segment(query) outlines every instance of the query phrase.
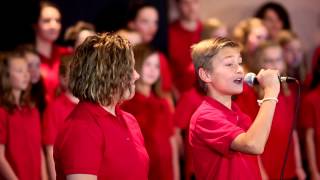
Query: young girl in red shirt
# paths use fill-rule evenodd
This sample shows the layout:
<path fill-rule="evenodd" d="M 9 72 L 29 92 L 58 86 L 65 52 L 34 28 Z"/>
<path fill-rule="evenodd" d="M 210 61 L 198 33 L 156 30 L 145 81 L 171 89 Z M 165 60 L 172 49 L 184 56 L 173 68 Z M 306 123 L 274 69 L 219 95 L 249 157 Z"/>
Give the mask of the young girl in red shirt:
<path fill-rule="evenodd" d="M 134 47 L 134 54 L 136 62 L 136 68 L 141 77 L 136 83 L 136 93 L 132 100 L 126 102 L 122 105 L 123 109 L 131 113 L 136 117 L 138 121 L 145 139 L 146 148 L 150 157 L 150 162 L 149 179 L 153 180 L 158 179 L 164 179 L 169 180 L 174 179 L 174 165 L 177 167 L 177 161 L 174 163 L 174 157 L 177 157 L 173 148 L 174 138 L 174 130 L 172 118 L 173 113 L 171 110 L 167 100 L 162 97 L 159 78 L 160 78 L 160 62 L 158 53 L 152 50 L 146 45 L 138 45 Z"/>
<path fill-rule="evenodd" d="M 18 179 L 22 180 L 37 179 L 47 179 L 46 172 L 46 168 L 41 143 L 40 117 L 38 111 L 30 101 L 29 89 L 30 83 L 30 75 L 28 71 L 28 65 L 22 54 L 14 52 L 10 52 L 2 55 L 0 62 L 0 75 L 1 79 L 0 90 L 0 179 Z"/>

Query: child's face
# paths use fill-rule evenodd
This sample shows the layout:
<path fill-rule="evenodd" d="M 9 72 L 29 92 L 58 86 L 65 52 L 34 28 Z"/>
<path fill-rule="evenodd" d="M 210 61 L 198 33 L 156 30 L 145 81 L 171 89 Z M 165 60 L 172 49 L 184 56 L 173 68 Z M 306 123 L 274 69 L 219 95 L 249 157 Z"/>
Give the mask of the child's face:
<path fill-rule="evenodd" d="M 56 8 L 48 6 L 46 6 L 41 10 L 41 14 L 39 19 L 38 21 L 37 30 L 38 36 L 45 40 L 50 42 L 54 42 L 58 37 L 60 33 L 61 27 L 61 23 L 60 21 L 61 17 L 60 13 Z"/>
<path fill-rule="evenodd" d="M 197 20 L 199 17 L 199 0 L 180 0 L 179 6 L 180 8 L 180 12 L 182 17 L 189 20 Z"/>
<path fill-rule="evenodd" d="M 160 75 L 160 64 L 159 57 L 157 53 L 154 53 L 147 57 L 142 66 L 141 73 L 141 80 L 143 83 L 151 86 L 152 85 L 159 79 Z"/>
<path fill-rule="evenodd" d="M 156 9 L 149 7 L 145 7 L 138 12 L 136 19 L 132 22 L 130 23 L 130 27 L 134 30 L 138 32 L 142 37 L 142 39 L 144 43 L 148 43 L 152 41 L 154 37 L 157 32 L 158 28 L 158 13 Z"/>
<path fill-rule="evenodd" d="M 298 67 L 301 63 L 303 60 L 303 52 L 301 42 L 297 39 L 295 39 L 291 41 L 284 47 L 284 57 L 285 59 L 287 64 L 291 67 Z"/>
<path fill-rule="evenodd" d="M 266 48 L 263 52 L 263 56 L 261 59 L 261 68 L 269 69 L 273 69 L 277 70 L 281 73 L 284 73 L 285 71 L 285 63 L 283 57 L 282 50 L 280 47 L 276 46 L 272 47 L 270 47 Z"/>
<path fill-rule="evenodd" d="M 222 49 L 213 57 L 212 62 L 212 71 L 208 73 L 210 79 L 208 85 L 210 91 L 210 87 L 216 92 L 223 96 L 227 95 L 230 96 L 241 93 L 243 89 L 243 80 L 244 74 L 242 66 L 241 67 L 242 60 L 239 49 L 237 48 L 226 47 Z"/>
<path fill-rule="evenodd" d="M 28 69 L 28 65 L 26 60 L 22 58 L 11 58 L 9 62 L 9 79 L 13 90 L 16 90 L 21 91 L 26 90 L 29 84 L 30 80 L 30 75 Z"/>
<path fill-rule="evenodd" d="M 40 79 L 40 60 L 39 56 L 33 53 L 29 52 L 25 54 L 25 57 L 27 61 L 28 65 L 28 71 L 29 69 L 31 83 L 33 84 L 37 83 Z"/>
<path fill-rule="evenodd" d="M 248 36 L 247 46 L 249 51 L 251 52 L 255 51 L 255 49 L 263 42 L 267 40 L 268 34 L 267 29 L 263 26 L 258 26 L 253 28 L 252 28 Z"/>

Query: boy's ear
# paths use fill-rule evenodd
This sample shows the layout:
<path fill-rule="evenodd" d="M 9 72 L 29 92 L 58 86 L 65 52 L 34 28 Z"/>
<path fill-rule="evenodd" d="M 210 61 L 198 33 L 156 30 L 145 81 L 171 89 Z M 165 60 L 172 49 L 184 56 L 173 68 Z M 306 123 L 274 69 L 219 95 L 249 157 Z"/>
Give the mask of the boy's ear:
<path fill-rule="evenodd" d="M 205 69 L 201 68 L 199 68 L 199 71 L 198 71 L 200 79 L 205 82 L 207 82 L 205 83 L 211 82 L 211 74 L 206 71 Z"/>

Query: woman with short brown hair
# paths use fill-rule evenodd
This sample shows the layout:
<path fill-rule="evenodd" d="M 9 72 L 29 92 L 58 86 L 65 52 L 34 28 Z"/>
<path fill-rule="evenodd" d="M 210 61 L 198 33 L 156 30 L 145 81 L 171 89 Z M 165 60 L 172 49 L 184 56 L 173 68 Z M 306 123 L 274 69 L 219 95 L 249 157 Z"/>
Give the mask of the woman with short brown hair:
<path fill-rule="evenodd" d="M 79 180 L 84 179 L 88 180 L 95 179 L 147 179 L 148 175 L 148 163 L 149 159 L 145 149 L 142 135 L 138 124 L 135 118 L 131 115 L 119 109 L 118 105 L 123 101 L 132 98 L 135 88 L 134 83 L 139 77 L 134 68 L 134 61 L 132 48 L 129 42 L 117 35 L 106 33 L 88 37 L 83 44 L 78 47 L 71 65 L 69 88 L 74 95 L 79 98 L 80 102 L 66 120 L 66 125 L 59 134 L 55 143 L 54 150 L 54 156 L 56 165 L 57 179 Z"/>

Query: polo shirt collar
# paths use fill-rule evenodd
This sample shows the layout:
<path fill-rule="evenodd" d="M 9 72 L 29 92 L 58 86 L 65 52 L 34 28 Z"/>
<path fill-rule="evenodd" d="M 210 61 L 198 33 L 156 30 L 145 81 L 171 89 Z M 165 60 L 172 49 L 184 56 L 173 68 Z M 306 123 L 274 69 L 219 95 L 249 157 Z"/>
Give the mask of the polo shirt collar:
<path fill-rule="evenodd" d="M 239 109 L 232 101 L 231 104 L 231 109 L 230 109 L 215 99 L 211 97 L 207 96 L 205 96 L 204 100 L 212 106 L 216 108 L 217 108 L 223 112 L 228 113 L 232 113 L 233 115 L 237 115 L 240 110 Z"/>
<path fill-rule="evenodd" d="M 122 115 L 121 111 L 119 107 L 120 106 L 116 106 L 115 111 L 116 116 L 115 116 L 109 112 L 107 111 L 97 103 L 86 101 L 80 101 L 79 104 L 81 104 L 81 105 L 86 107 L 90 112 L 99 116 L 105 116 L 117 119 L 118 118 Z"/>

